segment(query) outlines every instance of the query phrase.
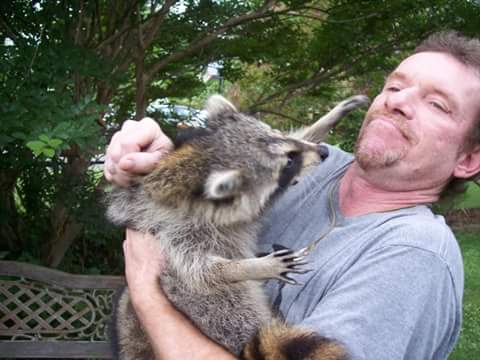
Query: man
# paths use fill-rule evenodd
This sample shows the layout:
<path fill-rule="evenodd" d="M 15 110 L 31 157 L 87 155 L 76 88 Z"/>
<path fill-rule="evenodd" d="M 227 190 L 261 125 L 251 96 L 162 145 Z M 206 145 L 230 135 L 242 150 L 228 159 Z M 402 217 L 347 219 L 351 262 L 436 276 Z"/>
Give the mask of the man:
<path fill-rule="evenodd" d="M 366 115 L 355 150 L 355 157 L 330 147 L 330 156 L 310 175 L 288 190 L 265 217 L 261 246 L 268 251 L 274 242 L 296 250 L 318 240 L 318 244 L 309 258 L 313 272 L 296 277 L 302 286 L 283 286 L 272 280 L 265 286 L 273 305 L 289 322 L 305 326 L 342 342 L 353 359 L 446 359 L 460 333 L 463 284 L 463 266 L 460 252 L 454 236 L 442 218 L 433 214 L 428 206 L 438 200 L 454 178 L 467 179 L 480 172 L 480 42 L 452 32 L 436 33 L 424 42 L 390 74 L 381 93 L 376 97 Z M 231 355 L 204 336 L 158 292 L 156 279 L 161 270 L 159 264 L 164 263 L 149 236 L 128 231 L 125 244 L 126 274 L 134 306 L 159 358 L 232 359 Z M 105 173 L 108 180 L 121 185 L 127 185 L 132 174 L 149 172 L 171 146 L 154 121 L 144 120 L 138 123 L 128 121 L 114 138 L 108 150 Z"/>

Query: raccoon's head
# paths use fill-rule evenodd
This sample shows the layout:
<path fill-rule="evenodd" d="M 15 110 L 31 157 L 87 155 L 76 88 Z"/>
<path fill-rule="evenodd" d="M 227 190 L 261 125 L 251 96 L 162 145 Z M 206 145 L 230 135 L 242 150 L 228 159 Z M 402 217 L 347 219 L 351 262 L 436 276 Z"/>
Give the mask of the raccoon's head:
<path fill-rule="evenodd" d="M 142 179 L 144 190 L 160 205 L 175 208 L 183 215 L 202 221 L 213 222 L 219 226 L 251 221 L 257 218 L 273 195 L 284 189 L 304 173 L 307 168 L 320 162 L 324 154 L 318 145 L 291 138 L 261 122 L 236 110 L 234 106 L 221 96 L 215 95 L 208 100 L 206 108 L 208 115 L 207 126 L 203 128 L 179 130 L 175 150 L 164 158 L 153 172 Z"/>

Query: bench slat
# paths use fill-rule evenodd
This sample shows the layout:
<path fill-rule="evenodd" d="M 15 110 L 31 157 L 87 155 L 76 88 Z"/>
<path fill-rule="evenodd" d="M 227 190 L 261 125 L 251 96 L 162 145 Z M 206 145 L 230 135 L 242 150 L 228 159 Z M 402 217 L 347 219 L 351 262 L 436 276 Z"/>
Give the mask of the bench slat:
<path fill-rule="evenodd" d="M 108 359 L 112 358 L 112 353 L 109 342 L 100 342 L 62 341 L 13 341 L 11 342 L 0 342 L 0 353 L 3 358 L 57 358 L 64 359 L 71 358 L 75 359 L 96 358 Z"/>
<path fill-rule="evenodd" d="M 89 275 L 75 275 L 35 265 L 11 261 L 0 261 L 0 358 L 37 358 L 80 359 L 95 358 L 108 359 L 113 357 L 106 330 L 112 307 L 112 300 L 119 288 L 125 285 L 125 277 L 117 276 Z"/>
<path fill-rule="evenodd" d="M 2 260 L 0 263 L 0 275 L 23 277 L 34 280 L 69 288 L 84 289 L 114 289 L 125 285 L 125 281 L 124 277 L 118 276 L 94 275 L 81 275 L 71 274 L 48 268 L 31 264 L 23 263 L 12 261 L 6 261 Z"/>

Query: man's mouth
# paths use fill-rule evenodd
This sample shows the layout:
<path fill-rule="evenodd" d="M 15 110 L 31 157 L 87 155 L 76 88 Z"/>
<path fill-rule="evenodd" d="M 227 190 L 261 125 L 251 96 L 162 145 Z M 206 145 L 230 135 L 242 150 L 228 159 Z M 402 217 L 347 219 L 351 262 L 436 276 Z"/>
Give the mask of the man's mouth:
<path fill-rule="evenodd" d="M 411 129 L 406 123 L 404 119 L 397 116 L 393 116 L 392 114 L 379 113 L 373 113 L 368 116 L 367 121 L 367 126 L 373 122 L 378 121 L 382 122 L 386 126 L 391 127 L 398 131 L 409 143 L 414 144 L 418 143 L 418 138 Z"/>

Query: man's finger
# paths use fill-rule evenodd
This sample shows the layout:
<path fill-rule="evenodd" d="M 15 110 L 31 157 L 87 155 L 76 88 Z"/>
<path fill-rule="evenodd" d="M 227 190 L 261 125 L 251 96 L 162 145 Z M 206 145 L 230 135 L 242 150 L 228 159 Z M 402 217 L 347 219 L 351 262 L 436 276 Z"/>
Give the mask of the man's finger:
<path fill-rule="evenodd" d="M 112 159 L 108 158 L 105 159 L 104 168 L 106 174 L 107 172 L 112 175 L 114 175 L 116 172 L 115 165 Z"/>
<path fill-rule="evenodd" d="M 114 161 L 117 162 L 120 158 L 122 154 L 121 153 L 121 144 L 120 140 L 121 134 L 120 132 L 116 132 L 112 137 L 106 151 L 106 158 L 110 158 Z"/>
<path fill-rule="evenodd" d="M 135 141 L 141 148 L 145 148 L 152 144 L 156 139 L 160 137 L 163 133 L 160 128 L 160 127 L 153 119 L 146 117 L 139 121 L 136 125 L 134 129 L 135 135 Z"/>
<path fill-rule="evenodd" d="M 123 171 L 136 175 L 140 175 L 147 174 L 154 170 L 163 155 L 159 150 L 155 152 L 151 153 L 144 152 L 140 153 L 132 153 L 124 156 L 119 162 L 118 167 Z"/>
<path fill-rule="evenodd" d="M 138 126 L 139 122 L 140 121 L 129 120 L 127 120 L 123 122 L 121 129 L 122 131 L 125 130 L 130 130 L 134 129 Z"/>

